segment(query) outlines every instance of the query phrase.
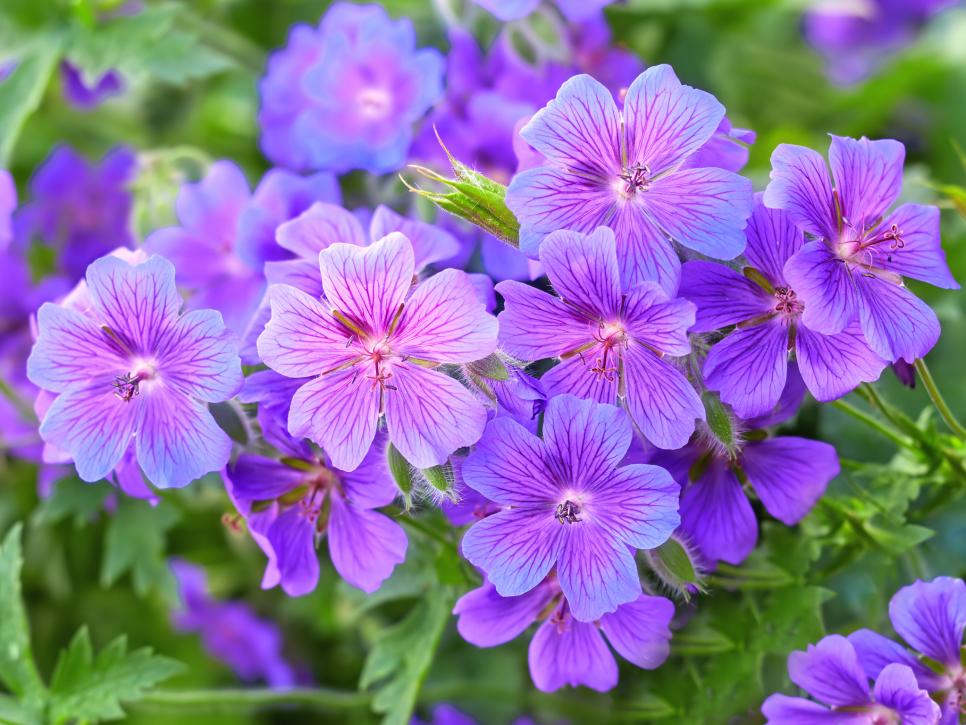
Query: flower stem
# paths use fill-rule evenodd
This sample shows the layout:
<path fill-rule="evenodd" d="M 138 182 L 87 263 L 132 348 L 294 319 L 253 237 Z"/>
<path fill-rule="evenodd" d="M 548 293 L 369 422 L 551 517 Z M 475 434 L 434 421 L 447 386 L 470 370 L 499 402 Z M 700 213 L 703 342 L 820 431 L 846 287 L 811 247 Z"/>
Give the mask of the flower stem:
<path fill-rule="evenodd" d="M 347 691 L 323 688 L 299 688 L 286 689 L 217 689 L 175 690 L 159 689 L 146 693 L 138 703 L 160 709 L 183 708 L 218 710 L 247 710 L 257 708 L 297 705 L 316 710 L 361 709 L 367 707 L 370 701 L 370 695 L 363 692 Z"/>
<path fill-rule="evenodd" d="M 832 402 L 832 406 L 848 414 L 894 442 L 901 447 L 909 448 L 913 448 L 911 441 L 898 434 L 877 419 L 848 403 L 840 399 Z"/>
<path fill-rule="evenodd" d="M 924 360 L 920 358 L 915 361 L 915 368 L 934 406 L 946 424 L 958 438 L 966 440 L 966 429 L 957 419 L 947 404 L 937 386 Z"/>

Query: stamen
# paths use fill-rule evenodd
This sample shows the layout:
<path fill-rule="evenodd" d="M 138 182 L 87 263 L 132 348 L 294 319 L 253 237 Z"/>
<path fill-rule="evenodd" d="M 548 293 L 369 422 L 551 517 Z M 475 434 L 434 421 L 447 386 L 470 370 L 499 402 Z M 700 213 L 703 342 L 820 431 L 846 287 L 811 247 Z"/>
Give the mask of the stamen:
<path fill-rule="evenodd" d="M 618 178 L 625 183 L 621 191 L 624 196 L 630 196 L 640 190 L 646 190 L 650 181 L 650 169 L 646 164 L 638 163 L 631 166 L 624 168 Z"/>
<path fill-rule="evenodd" d="M 555 517 L 561 525 L 565 523 L 572 524 L 582 521 L 578 516 L 580 509 L 579 505 L 568 499 L 558 505 L 555 513 Z"/>
<path fill-rule="evenodd" d="M 145 377 L 141 374 L 128 373 L 122 376 L 116 376 L 112 384 L 115 389 L 114 395 L 126 403 L 130 402 L 132 398 L 139 395 L 139 384 Z"/>
<path fill-rule="evenodd" d="M 778 301 L 775 308 L 776 311 L 787 315 L 796 315 L 801 313 L 804 309 L 802 303 L 797 300 L 796 293 L 791 289 L 785 286 L 776 288 L 775 292 L 775 296 Z"/>

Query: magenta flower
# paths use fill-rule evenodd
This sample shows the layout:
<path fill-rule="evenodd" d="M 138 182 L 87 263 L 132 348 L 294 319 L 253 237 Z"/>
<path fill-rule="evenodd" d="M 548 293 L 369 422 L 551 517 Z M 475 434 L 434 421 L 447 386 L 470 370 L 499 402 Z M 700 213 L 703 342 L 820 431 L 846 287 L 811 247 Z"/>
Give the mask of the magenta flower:
<path fill-rule="evenodd" d="M 575 76 L 562 85 L 555 98 L 520 131 L 525 140 L 548 159 L 546 165 L 519 173 L 508 187 L 506 202 L 521 222 L 520 249 L 534 258 L 545 235 L 562 228 L 587 233 L 602 225 L 614 228 L 621 279 L 628 287 L 640 281 L 657 280 L 669 294 L 676 290 L 681 266 L 671 240 L 714 258 L 731 259 L 742 252 L 745 242 L 742 230 L 752 210 L 752 182 L 721 168 L 684 168 L 686 161 L 710 140 L 724 117 L 724 107 L 708 93 L 682 85 L 668 65 L 660 65 L 648 69 L 631 84 L 620 111 L 608 89 L 588 75 Z"/>
<path fill-rule="evenodd" d="M 938 725 L 940 714 L 939 707 L 917 683 L 912 671 L 906 665 L 892 664 L 883 669 L 875 679 L 874 690 L 870 690 L 869 679 L 863 671 L 855 651 L 848 639 L 839 635 L 830 635 L 803 651 L 793 652 L 788 659 L 788 672 L 792 681 L 820 702 L 777 694 L 771 695 L 760 708 L 769 725 L 803 725 L 811 723 L 840 723 L 852 725 L 877 725 L 881 723 L 902 723 L 906 725 Z"/>
<path fill-rule="evenodd" d="M 180 487 L 209 472 L 221 469 L 228 461 L 232 443 L 210 414 L 207 403 L 224 401 L 232 397 L 242 385 L 242 373 L 235 343 L 226 331 L 220 314 L 211 310 L 199 310 L 180 316 L 181 300 L 175 287 L 175 267 L 158 255 L 143 261 L 130 262 L 108 255 L 89 265 L 86 278 L 91 308 L 85 313 L 46 302 L 38 312 L 39 335 L 26 365 L 31 382 L 58 395 L 43 418 L 39 431 L 45 441 L 70 455 L 83 481 L 98 481 L 112 472 L 133 445 L 137 461 L 149 481 L 159 488 Z"/>
<path fill-rule="evenodd" d="M 412 465 L 422 469 L 443 463 L 455 449 L 475 443 L 483 432 L 487 412 L 470 391 L 439 368 L 442 364 L 471 362 L 488 356 L 496 348 L 497 322 L 486 313 L 469 278 L 461 271 L 446 270 L 411 288 L 415 269 L 413 246 L 402 234 L 394 233 L 367 247 L 339 243 L 319 254 L 324 302 L 286 284 L 270 287 L 271 319 L 258 340 L 258 352 L 268 366 L 288 377 L 313 377 L 294 396 L 288 421 L 289 431 L 298 438 L 308 437 L 321 446 L 337 468 L 352 472 L 363 460 L 374 439 L 380 418 L 384 415 L 392 443 Z"/>
<path fill-rule="evenodd" d="M 492 647 L 511 641 L 524 632 L 534 621 L 543 620 L 529 645 L 529 668 L 532 680 L 540 691 L 551 692 L 567 685 L 574 687 L 583 685 L 599 691 L 607 691 L 618 685 L 618 665 L 607 643 L 624 658 L 638 667 L 651 670 L 659 667 L 669 655 L 671 635 L 669 625 L 674 614 L 674 605 L 666 598 L 641 594 L 636 599 L 621 605 L 612 613 L 603 614 L 597 621 L 583 622 L 574 618 L 556 580 L 551 576 L 529 592 L 518 596 L 502 597 L 491 583 L 487 583 L 461 597 L 452 612 L 458 616 L 457 629 L 465 640 L 479 647 Z"/>
<path fill-rule="evenodd" d="M 462 466 L 462 476 L 468 486 L 506 508 L 472 525 L 462 540 L 463 555 L 484 571 L 502 597 L 522 595 L 537 586 L 553 569 L 575 619 L 589 622 L 640 596 L 642 590 L 632 550 L 655 548 L 664 542 L 678 525 L 678 487 L 664 469 L 640 463 L 618 467 L 631 444 L 632 430 L 626 414 L 618 408 L 565 395 L 550 399 L 544 416 L 542 441 L 509 417 L 498 417 L 489 423 L 484 436 Z"/>
<path fill-rule="evenodd" d="M 900 644 L 868 629 L 860 629 L 847 637 L 856 651 L 859 662 L 868 677 L 878 679 L 885 668 L 899 664 L 912 670 L 919 685 L 941 703 L 944 723 L 957 723 L 966 697 L 966 668 L 962 661 L 963 636 L 966 629 L 966 584 L 961 578 L 937 577 L 930 582 L 918 581 L 899 590 L 890 601 L 889 614 L 894 629 L 906 643 L 933 663 L 932 667 L 925 664 L 919 656 Z"/>
<path fill-rule="evenodd" d="M 829 401 L 845 395 L 860 383 L 877 380 L 886 363 L 868 347 L 857 321 L 837 333 L 828 336 L 812 330 L 803 319 L 804 305 L 786 279 L 784 268 L 787 261 L 806 244 L 805 237 L 784 212 L 764 207 L 759 196 L 747 229 L 746 266 L 744 275 L 726 266 L 704 261 L 691 261 L 683 265 L 681 295 L 697 305 L 696 321 L 690 332 L 709 332 L 735 325 L 735 329 L 710 348 L 704 367 L 705 383 L 743 418 L 765 414 L 776 405 L 786 384 L 789 352 L 794 351 L 801 374 L 807 387 L 819 401 Z"/>
<path fill-rule="evenodd" d="M 884 216 L 901 191 L 904 149 L 900 141 L 855 139 L 832 136 L 829 157 L 831 179 L 822 156 L 810 149 L 784 144 L 778 146 L 772 155 L 771 180 L 763 196 L 766 207 L 783 209 L 791 220 L 815 239 L 794 253 L 784 266 L 784 276 L 804 304 L 802 323 L 815 331 L 829 335 L 841 332 L 856 318 L 872 350 L 891 363 L 901 358 L 910 363 L 926 354 L 937 341 L 941 329 L 934 312 L 903 285 L 902 274 L 943 288 L 958 289 L 941 250 L 938 207 L 906 203 Z"/>
<path fill-rule="evenodd" d="M 540 379 L 548 396 L 565 393 L 606 403 L 622 402 L 637 427 L 654 446 L 672 449 L 686 444 L 698 419 L 704 419 L 704 409 L 688 378 L 665 357 L 690 354 L 687 331 L 694 321 L 694 304 L 682 299 L 670 299 L 656 282 L 642 282 L 630 287 L 621 281 L 614 232 L 603 226 L 589 235 L 561 230 L 548 236 L 540 248 L 540 259 L 559 298 L 520 282 L 506 281 L 496 285 L 506 304 L 500 316 L 500 343 L 508 353 L 526 362 L 559 356 L 561 362 Z"/>

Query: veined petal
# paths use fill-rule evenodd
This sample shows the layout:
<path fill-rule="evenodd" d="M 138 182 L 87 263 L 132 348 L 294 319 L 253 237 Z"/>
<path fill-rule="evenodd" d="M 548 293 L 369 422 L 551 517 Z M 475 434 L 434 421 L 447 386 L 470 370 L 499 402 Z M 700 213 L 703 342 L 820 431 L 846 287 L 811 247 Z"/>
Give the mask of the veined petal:
<path fill-rule="evenodd" d="M 767 725 L 814 725 L 824 723 L 831 725 L 848 725 L 851 721 L 857 725 L 864 725 L 867 721 L 867 713 L 861 711 L 850 713 L 834 711 L 817 703 L 804 698 L 792 697 L 780 694 L 773 694 L 766 699 L 762 706 L 761 711 L 766 718 Z"/>
<path fill-rule="evenodd" d="M 894 362 L 901 358 L 910 363 L 926 355 L 936 343 L 940 334 L 940 324 L 933 310 L 904 286 L 888 279 L 876 276 L 868 277 L 857 277 L 859 318 L 863 334 L 873 351 L 889 362 Z"/>
<path fill-rule="evenodd" d="M 230 438 L 217 424 L 208 409 L 207 404 L 189 397 L 172 388 L 145 389 L 140 396 L 143 415 L 136 437 L 137 460 L 149 481 L 158 488 L 180 488 L 210 472 L 223 469 L 228 462 L 232 446 Z"/>
<path fill-rule="evenodd" d="M 784 210 L 765 207 L 761 194 L 756 194 L 754 210 L 746 229 L 747 245 L 745 249 L 745 257 L 751 266 L 764 274 L 774 286 L 786 286 L 784 275 L 784 265 L 805 243 L 805 236 L 795 223 L 791 215 Z"/>
<path fill-rule="evenodd" d="M 920 662 L 915 655 L 902 645 L 876 632 L 866 629 L 861 629 L 852 633 L 847 637 L 855 650 L 864 672 L 871 679 L 875 680 L 886 666 L 893 663 L 905 664 L 913 671 L 920 687 L 929 690 L 937 690 L 943 687 L 943 676 L 931 670 Z"/>
<path fill-rule="evenodd" d="M 453 235 L 437 226 L 402 216 L 384 205 L 379 205 L 373 214 L 370 225 L 370 238 L 376 241 L 393 232 L 400 232 L 409 239 L 413 247 L 415 264 L 417 271 L 433 263 L 450 258 L 459 252 L 461 245 Z"/>
<path fill-rule="evenodd" d="M 680 518 L 678 513 L 680 488 L 667 471 L 660 467 L 644 464 L 631 464 L 618 469 L 592 487 L 587 497 L 586 516 L 600 522 L 602 527 L 618 536 L 628 545 L 638 549 L 653 549 L 663 544 L 680 524 Z"/>
<path fill-rule="evenodd" d="M 360 368 L 354 367 L 321 376 L 310 381 L 298 389 L 293 397 L 288 420 L 288 431 L 296 438 L 308 437 L 322 447 L 336 468 L 351 472 L 360 465 L 372 445 L 379 419 L 379 392 L 372 387 Z"/>
<path fill-rule="evenodd" d="M 579 399 L 571 395 L 561 395 L 550 399 L 544 415 L 543 438 L 546 445 L 547 460 L 561 485 L 579 490 L 589 490 L 609 479 L 629 448 L 632 436 L 630 422 L 625 412 L 613 405 L 605 405 Z"/>
<path fill-rule="evenodd" d="M 500 345 L 511 355 L 525 361 L 533 361 L 557 356 L 585 345 L 593 340 L 599 324 L 579 314 L 556 297 L 529 285 L 513 281 L 505 281 L 496 285 L 496 291 L 504 298 L 504 309 L 498 317 Z"/>
<path fill-rule="evenodd" d="M 676 294 L 680 282 L 681 264 L 673 244 L 646 214 L 640 201 L 639 194 L 633 199 L 618 206 L 614 217 L 610 224 L 615 230 L 618 260 L 623 288 L 628 289 L 643 282 L 657 282 L 670 297 Z"/>
<path fill-rule="evenodd" d="M 257 344 L 259 356 L 273 370 L 289 377 L 307 377 L 320 374 L 347 364 L 356 354 L 346 346 L 352 335 L 331 313 L 323 304 L 295 287 L 280 285 L 269 288 L 268 293 L 272 310 L 271 318 L 258 338 Z"/>
<path fill-rule="evenodd" d="M 496 349 L 498 329 L 497 319 L 488 313 L 478 298 L 474 287 L 465 272 L 453 269 L 446 269 L 419 284 L 407 300 L 392 342 L 399 353 L 439 362 L 464 363 L 484 358 Z"/>
<path fill-rule="evenodd" d="M 959 285 L 952 276 L 941 245 L 940 226 L 940 213 L 938 207 L 916 204 L 903 204 L 883 221 L 879 228 L 879 232 L 895 227 L 899 230 L 902 247 L 897 243 L 884 242 L 869 249 L 873 253 L 872 266 L 917 279 L 945 289 L 959 289 Z"/>
<path fill-rule="evenodd" d="M 912 670 L 905 665 L 894 663 L 886 666 L 875 681 L 874 696 L 877 702 L 890 708 L 899 714 L 902 723 L 909 725 L 933 725 L 938 722 L 941 714 L 939 705 L 931 699 L 929 693 L 920 688 Z"/>
<path fill-rule="evenodd" d="M 88 268 L 86 278 L 91 299 L 97 312 L 98 322 L 108 325 L 116 336 L 136 354 L 149 354 L 167 325 L 172 322 L 183 304 L 175 285 L 175 269 L 171 263 L 159 256 L 152 256 L 143 262 L 133 265 L 113 255 L 107 255 L 93 262 Z"/>
<path fill-rule="evenodd" d="M 760 286 L 736 271 L 721 264 L 700 260 L 685 262 L 683 268 L 679 295 L 691 301 L 697 306 L 695 323 L 690 328 L 690 332 L 709 332 L 749 320 L 774 310 L 775 300 Z"/>
<path fill-rule="evenodd" d="M 603 693 L 616 686 L 618 679 L 617 664 L 595 624 L 576 621 L 573 617 L 565 616 L 561 622 L 550 619 L 541 625 L 530 644 L 528 658 L 530 674 L 535 686 L 543 692 L 552 692 L 568 685 L 574 687 L 583 685 Z"/>
<path fill-rule="evenodd" d="M 600 227 L 588 235 L 566 230 L 558 230 L 548 235 L 541 244 L 539 256 L 556 293 L 560 298 L 581 311 L 588 317 L 609 321 L 616 317 L 620 303 L 621 287 L 614 233 L 609 227 Z"/>
<path fill-rule="evenodd" d="M 720 259 L 733 259 L 744 250 L 746 243 L 744 228 L 752 212 L 753 192 L 751 181 L 732 172 L 717 168 L 710 167 L 701 169 L 683 169 L 654 180 L 642 194 L 642 203 L 648 214 L 661 229 L 674 240 L 705 255 Z"/>
<path fill-rule="evenodd" d="M 555 524 L 564 530 L 562 535 L 563 541 L 557 568 L 558 581 L 575 619 L 584 622 L 591 622 L 600 618 L 603 614 L 614 611 L 621 605 L 635 600 L 641 595 L 641 585 L 634 558 L 626 544 L 607 528 L 605 522 L 588 518 L 571 524 Z"/>
<path fill-rule="evenodd" d="M 621 147 L 620 128 L 621 124 L 620 115 L 611 93 L 605 86 L 587 74 L 570 77 L 560 88 L 554 98 L 521 129 L 520 136 L 553 163 L 588 174 L 609 175 L 616 179 L 620 171 Z"/>
<path fill-rule="evenodd" d="M 871 703 L 871 697 L 866 676 L 859 664 L 855 651 L 847 639 L 839 635 L 828 635 L 814 645 L 808 645 L 807 650 L 792 652 L 788 659 L 788 674 L 794 683 L 824 703 L 840 707 L 860 707 Z"/>
<path fill-rule="evenodd" d="M 136 399 L 127 404 L 115 396 L 111 378 L 94 378 L 87 385 L 71 387 L 56 397 L 43 418 L 39 430 L 44 441 L 70 454 L 81 480 L 95 483 L 108 475 L 120 461 L 128 447 L 142 415 L 140 401 Z"/>
<path fill-rule="evenodd" d="M 669 363 L 632 340 L 623 354 L 625 393 L 625 403 L 632 419 L 647 440 L 659 448 L 676 449 L 686 444 L 694 430 L 696 419 L 704 419 L 704 408 L 698 395 L 683 373 Z"/>
<path fill-rule="evenodd" d="M 671 631 L 669 626 L 675 611 L 673 603 L 665 597 L 642 595 L 636 600 L 623 605 L 615 612 L 601 617 L 600 626 L 612 647 L 624 658 L 639 667 L 646 669 L 654 669 L 660 666 L 667 658 L 670 652 Z"/>
<path fill-rule="evenodd" d="M 319 573 L 319 564 L 314 542 L 315 538 L 315 521 L 304 515 L 299 506 L 294 506 L 280 514 L 270 525 L 264 535 L 271 549 L 270 563 L 274 563 L 277 570 L 275 580 L 289 596 L 301 596 L 312 592 L 318 583 Z"/>
<path fill-rule="evenodd" d="M 334 494 L 331 499 L 332 507 L 327 529 L 330 555 L 334 566 L 341 577 L 351 584 L 368 593 L 376 591 L 391 574 L 396 565 L 404 562 L 408 541 L 402 527 L 383 514 L 355 506 Z"/>
<path fill-rule="evenodd" d="M 545 461 L 547 450 L 543 442 L 514 420 L 506 417 L 497 417 L 488 423 L 483 436 L 462 465 L 462 476 L 467 485 L 490 500 L 505 505 L 524 505 L 541 501 L 553 503 L 559 493 L 553 473 Z"/>
<path fill-rule="evenodd" d="M 878 379 L 887 362 L 869 348 L 857 322 L 852 322 L 842 332 L 826 336 L 801 325 L 796 330 L 796 356 L 801 374 L 809 390 L 817 400 L 825 402 L 844 396 L 862 382 L 872 382 Z"/>
<path fill-rule="evenodd" d="M 582 399 L 611 404 L 616 403 L 619 380 L 616 356 L 608 360 L 605 366 L 614 368 L 603 375 L 599 371 L 604 365 L 601 349 L 599 345 L 591 349 L 563 360 L 544 374 L 539 380 L 548 398 L 564 394 L 569 394 Z"/>
<path fill-rule="evenodd" d="M 693 302 L 680 298 L 669 299 L 665 292 L 657 283 L 643 282 L 626 293 L 622 317 L 627 327 L 629 334 L 637 340 L 662 353 L 677 356 L 690 354 L 691 348 L 687 332 L 694 323 L 696 307 Z"/>
<path fill-rule="evenodd" d="M 563 526 L 555 519 L 553 508 L 549 505 L 506 509 L 488 516 L 471 526 L 464 536 L 461 545 L 462 553 L 470 562 L 484 571 L 501 596 L 516 596 L 526 593 L 542 582 L 557 561 L 562 548 L 564 535 Z"/>
<path fill-rule="evenodd" d="M 157 353 L 163 379 L 177 387 L 181 392 L 208 402 L 221 402 L 234 396 L 241 388 L 244 382 L 236 341 L 225 328 L 221 314 L 213 310 L 197 310 L 188 313 L 169 326 L 158 342 Z"/>
<path fill-rule="evenodd" d="M 323 297 L 323 292 L 317 260 L 312 260 L 297 258 L 293 259 L 266 262 L 264 266 L 265 279 L 269 285 L 285 285 L 294 287 L 308 294 L 315 299 Z"/>
<path fill-rule="evenodd" d="M 318 253 L 337 243 L 359 246 L 365 246 L 370 242 L 356 216 L 340 206 L 323 202 L 315 202 L 305 211 L 295 218 L 278 225 L 275 235 L 278 245 L 303 259 L 311 262 L 318 277 Z"/>
<path fill-rule="evenodd" d="M 70 388 L 96 378 L 112 378 L 127 371 L 129 363 L 121 357 L 121 352 L 114 341 L 87 317 L 74 310 L 45 302 L 38 311 L 39 336 L 28 357 L 26 370 L 29 380 L 39 387 L 52 392 L 63 392 Z"/>
<path fill-rule="evenodd" d="M 259 501 L 271 501 L 297 488 L 306 481 L 306 472 L 288 466 L 274 459 L 243 452 L 233 464 L 228 467 L 227 484 L 234 500 L 246 505 Z"/>
<path fill-rule="evenodd" d="M 386 391 L 385 413 L 390 440 L 409 463 L 421 469 L 444 463 L 450 454 L 460 447 L 474 445 L 482 436 L 488 414 L 480 401 L 457 381 L 439 371 L 420 367 L 411 363 L 398 363 L 392 367 L 392 383 L 396 389 Z"/>
<path fill-rule="evenodd" d="M 889 139 L 871 141 L 867 138 L 855 139 L 831 135 L 829 162 L 835 186 L 838 192 L 844 218 L 854 229 L 863 230 L 882 215 L 898 197 L 902 188 L 902 176 L 905 153 L 903 143 Z"/>
<path fill-rule="evenodd" d="M 384 434 L 379 434 L 361 464 L 353 472 L 340 471 L 339 475 L 345 500 L 359 508 L 370 509 L 389 505 L 400 493 L 392 478 L 386 456 L 386 439 Z"/>
<path fill-rule="evenodd" d="M 802 317 L 803 324 L 811 329 L 824 334 L 834 334 L 840 332 L 857 316 L 859 305 L 859 283 L 862 272 L 837 258 L 822 241 L 808 242 L 789 259 L 784 268 L 785 278 L 805 307 Z"/>
<path fill-rule="evenodd" d="M 755 546 L 757 539 L 757 523 L 751 506 L 738 480 L 724 463 L 712 462 L 702 477 L 684 488 L 681 503 L 682 530 L 699 548 L 704 558 L 711 563 L 721 560 L 737 565 L 743 561 Z"/>
<path fill-rule="evenodd" d="M 890 618 L 897 633 L 915 649 L 943 665 L 954 667 L 958 666 L 966 620 L 966 584 L 963 580 L 950 577 L 938 577 L 928 582 L 918 581 L 899 590 L 890 601 L 889 610 Z"/>
<path fill-rule="evenodd" d="M 334 244 L 320 253 L 319 260 L 323 287 L 327 301 L 342 314 L 365 328 L 367 332 L 377 336 L 385 333 L 412 284 L 415 267 L 412 245 L 402 234 L 393 233 L 366 248 L 347 244 Z"/>
<path fill-rule="evenodd" d="M 786 321 L 776 318 L 752 327 L 737 329 L 711 347 L 704 366 L 705 380 L 710 389 L 720 392 L 722 400 L 732 406 L 739 417 L 748 418 L 764 414 L 774 408 L 780 397 L 787 380 L 789 330 Z"/>
<path fill-rule="evenodd" d="M 637 77 L 628 89 L 624 102 L 623 112 L 627 141 L 627 156 L 630 163 L 640 163 L 648 166 L 652 174 L 659 174 L 677 166 L 711 139 L 726 111 L 713 95 L 680 83 L 671 66 L 663 64 L 650 67 Z"/>
<path fill-rule="evenodd" d="M 840 465 L 834 447 L 824 442 L 795 437 L 784 436 L 767 440 L 747 443 L 742 451 L 741 465 L 756 493 L 769 513 L 787 525 L 794 525 L 808 513 L 824 492 L 829 482 L 840 473 Z"/>
<path fill-rule="evenodd" d="M 831 183 L 825 161 L 817 151 L 800 146 L 780 143 L 771 155 L 771 180 L 765 190 L 763 200 L 766 207 L 784 210 L 799 228 L 816 236 L 831 240 L 837 238 L 837 227 Z"/>
<path fill-rule="evenodd" d="M 501 597 L 493 585 L 488 583 L 463 595 L 456 603 L 452 613 L 458 616 L 457 628 L 462 638 L 478 647 L 493 647 L 508 642 L 524 632 L 551 600 L 553 596 L 553 588 L 545 583 L 522 595 L 511 597 Z"/>

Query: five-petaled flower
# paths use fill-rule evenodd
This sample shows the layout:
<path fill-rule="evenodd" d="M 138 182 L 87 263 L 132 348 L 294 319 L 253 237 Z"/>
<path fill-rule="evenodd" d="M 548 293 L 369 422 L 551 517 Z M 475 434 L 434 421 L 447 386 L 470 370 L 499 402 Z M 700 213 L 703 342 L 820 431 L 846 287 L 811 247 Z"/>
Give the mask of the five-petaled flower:
<path fill-rule="evenodd" d="M 90 264 L 85 279 L 90 302 L 86 313 L 46 302 L 38 312 L 39 336 L 27 362 L 28 377 L 35 384 L 58 395 L 43 418 L 39 431 L 44 440 L 72 456 L 81 479 L 98 482 L 119 464 L 130 446 L 135 446 L 136 459 L 147 479 L 158 488 L 180 487 L 209 472 L 221 469 L 228 461 L 232 442 L 210 414 L 207 404 L 228 400 L 241 388 L 243 378 L 235 341 L 225 328 L 220 312 L 199 309 L 179 316 L 182 302 L 175 287 L 175 268 L 160 256 L 129 262 L 110 254 Z"/>
<path fill-rule="evenodd" d="M 763 196 L 767 207 L 783 209 L 800 228 L 815 238 L 793 254 L 784 267 L 784 275 L 804 304 L 802 322 L 814 331 L 832 335 L 846 329 L 856 317 L 872 350 L 890 362 L 904 359 L 910 363 L 926 354 L 937 341 L 941 328 L 934 312 L 904 286 L 902 276 L 912 277 L 943 288 L 957 289 L 941 248 L 938 207 L 907 203 L 884 215 L 901 192 L 905 148 L 898 140 L 854 139 L 832 136 L 829 154 L 831 178 L 821 155 L 805 147 L 780 144 L 772 154 L 771 180 Z"/>
<path fill-rule="evenodd" d="M 295 393 L 287 423 L 293 436 L 308 437 L 321 446 L 337 468 L 351 472 L 362 462 L 375 437 L 380 417 L 385 415 L 390 441 L 414 467 L 426 468 L 443 463 L 454 450 L 477 442 L 487 421 L 485 407 L 462 384 L 439 369 L 443 363 L 464 363 L 484 358 L 496 349 L 497 320 L 486 312 L 465 272 L 448 269 L 412 287 L 415 265 L 412 244 L 402 234 L 393 233 L 368 247 L 337 243 L 319 255 L 324 294 L 323 302 L 287 284 L 270 287 L 272 318 L 258 340 L 258 352 L 267 365 L 287 377 L 313 377 Z"/>
<path fill-rule="evenodd" d="M 631 445 L 632 429 L 626 414 L 616 407 L 563 395 L 551 399 L 545 412 L 542 441 L 508 416 L 490 421 L 483 438 L 463 464 L 462 477 L 467 485 L 505 508 L 475 523 L 465 534 L 461 547 L 467 560 L 483 569 L 501 596 L 518 596 L 536 587 L 553 569 L 573 616 L 580 621 L 592 621 L 639 597 L 642 590 L 632 550 L 654 548 L 665 542 L 678 524 L 678 487 L 664 469 L 644 464 L 619 465 Z"/>
<path fill-rule="evenodd" d="M 785 263 L 806 243 L 804 235 L 783 211 L 769 209 L 762 204 L 759 196 L 747 229 L 746 266 L 743 274 L 723 265 L 697 260 L 684 263 L 680 295 L 697 304 L 696 321 L 690 332 L 709 332 L 734 325 L 736 329 L 710 347 L 704 368 L 705 382 L 709 388 L 720 392 L 722 400 L 731 405 L 740 417 L 746 418 L 767 413 L 776 405 L 786 384 L 789 351 L 794 350 L 800 372 L 807 387 L 818 400 L 827 401 L 843 396 L 860 383 L 876 380 L 886 363 L 868 347 L 856 320 L 838 333 L 827 335 L 812 330 L 802 318 L 805 307 L 784 274 Z"/>
<path fill-rule="evenodd" d="M 556 97 L 520 131 L 525 140 L 546 157 L 547 164 L 519 173 L 508 187 L 506 202 L 521 222 L 520 249 L 535 259 L 544 236 L 561 228 L 587 233 L 604 224 L 615 230 L 621 279 L 629 286 L 642 280 L 657 280 L 668 293 L 676 291 L 681 266 L 671 240 L 714 258 L 732 259 L 743 251 L 745 240 L 742 231 L 752 210 L 752 187 L 749 180 L 722 168 L 687 168 L 686 162 L 712 138 L 724 116 L 724 107 L 710 94 L 681 84 L 669 65 L 657 65 L 645 71 L 629 86 L 621 112 L 607 88 L 586 74 L 572 77 L 561 86 Z"/>
<path fill-rule="evenodd" d="M 681 299 L 670 299 L 656 282 L 642 282 L 630 287 L 621 284 L 614 233 L 603 226 L 589 235 L 561 230 L 548 236 L 540 248 L 540 259 L 559 298 L 519 282 L 505 281 L 495 287 L 505 299 L 505 309 L 500 316 L 500 343 L 508 353 L 528 362 L 558 356 L 562 361 L 540 379 L 548 396 L 565 393 L 610 404 L 622 400 L 636 426 L 651 443 L 662 448 L 678 448 L 687 442 L 697 419 L 704 419 L 703 404 L 684 374 L 665 357 L 690 354 L 687 330 L 694 321 L 694 303 Z"/>

